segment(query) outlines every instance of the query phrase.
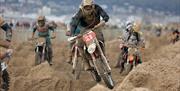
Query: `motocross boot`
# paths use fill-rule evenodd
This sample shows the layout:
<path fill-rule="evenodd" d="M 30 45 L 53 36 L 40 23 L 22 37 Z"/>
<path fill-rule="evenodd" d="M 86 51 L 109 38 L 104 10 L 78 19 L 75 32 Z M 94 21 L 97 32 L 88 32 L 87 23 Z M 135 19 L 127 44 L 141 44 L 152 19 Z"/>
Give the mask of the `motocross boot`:
<path fill-rule="evenodd" d="M 48 62 L 51 67 L 52 65 L 53 52 L 51 47 L 47 48 L 50 50 L 48 50 L 48 54 L 49 58 L 48 56 Z"/>
<path fill-rule="evenodd" d="M 72 55 L 73 55 L 71 50 L 70 49 L 68 59 L 66 61 L 67 63 L 72 65 L 72 61 L 73 57 Z"/>

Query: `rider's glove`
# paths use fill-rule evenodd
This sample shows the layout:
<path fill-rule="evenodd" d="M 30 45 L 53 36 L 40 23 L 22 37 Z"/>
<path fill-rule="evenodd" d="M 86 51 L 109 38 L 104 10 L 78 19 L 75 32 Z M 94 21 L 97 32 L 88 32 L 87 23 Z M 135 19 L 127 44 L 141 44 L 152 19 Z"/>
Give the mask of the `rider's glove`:
<path fill-rule="evenodd" d="M 6 57 L 11 58 L 11 57 L 13 53 L 13 49 L 8 49 L 6 52 Z"/>
<path fill-rule="evenodd" d="M 69 31 L 67 31 L 66 34 L 66 36 L 71 36 L 71 32 Z"/>

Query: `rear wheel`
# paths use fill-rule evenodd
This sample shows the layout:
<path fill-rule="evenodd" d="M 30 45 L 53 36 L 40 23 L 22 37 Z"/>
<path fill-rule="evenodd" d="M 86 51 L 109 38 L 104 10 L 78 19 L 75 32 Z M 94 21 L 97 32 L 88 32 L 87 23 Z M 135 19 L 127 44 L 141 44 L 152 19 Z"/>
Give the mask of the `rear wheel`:
<path fill-rule="evenodd" d="M 96 64 L 98 69 L 100 73 L 100 75 L 104 81 L 106 85 L 109 89 L 113 89 L 114 87 L 114 82 L 111 75 L 107 70 L 106 66 L 104 64 L 101 59 L 100 59 L 96 61 Z"/>

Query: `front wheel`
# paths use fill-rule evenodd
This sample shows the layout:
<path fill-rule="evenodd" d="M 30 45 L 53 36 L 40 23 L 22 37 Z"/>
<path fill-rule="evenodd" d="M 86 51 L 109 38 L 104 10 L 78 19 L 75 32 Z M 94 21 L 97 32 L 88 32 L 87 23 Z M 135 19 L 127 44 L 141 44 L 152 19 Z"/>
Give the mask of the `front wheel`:
<path fill-rule="evenodd" d="M 107 70 L 107 68 L 101 59 L 97 60 L 96 59 L 97 70 L 98 70 L 100 75 L 104 81 L 106 85 L 109 89 L 113 89 L 114 87 L 114 82 L 111 75 Z"/>
<path fill-rule="evenodd" d="M 124 65 L 124 74 L 126 75 L 132 70 L 133 66 L 133 64 L 129 63 L 126 62 Z"/>
<path fill-rule="evenodd" d="M 40 64 L 41 62 L 41 56 L 40 52 L 36 52 L 35 55 L 35 66 Z"/>
<path fill-rule="evenodd" d="M 3 85 L 2 83 L 2 88 L 4 91 L 8 91 L 9 89 L 10 80 L 9 73 L 8 74 L 7 70 L 5 70 L 1 73 L 4 73 L 2 75 Z"/>
<path fill-rule="evenodd" d="M 101 78 L 96 70 L 94 69 L 93 71 L 92 69 L 90 73 L 92 77 L 96 82 L 100 82 L 101 80 Z"/>
<path fill-rule="evenodd" d="M 114 82 L 110 73 L 107 74 L 103 75 L 102 76 L 102 77 L 104 81 L 109 89 L 113 89 L 114 87 Z"/>
<path fill-rule="evenodd" d="M 75 69 L 73 69 L 73 73 L 76 81 L 77 80 L 80 78 L 80 75 L 83 69 L 83 59 L 81 57 L 77 57 L 77 59 L 75 63 L 76 63 Z"/>

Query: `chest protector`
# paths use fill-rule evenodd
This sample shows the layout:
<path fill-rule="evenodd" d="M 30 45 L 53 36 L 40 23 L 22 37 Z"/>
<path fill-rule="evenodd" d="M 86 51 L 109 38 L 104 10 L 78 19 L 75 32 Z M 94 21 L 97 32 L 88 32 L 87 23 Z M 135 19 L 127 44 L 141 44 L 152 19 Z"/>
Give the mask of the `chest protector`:
<path fill-rule="evenodd" d="M 40 32 L 48 32 L 48 25 L 46 24 L 42 27 L 41 27 L 37 25 L 37 31 Z"/>
<path fill-rule="evenodd" d="M 140 36 L 137 32 L 134 32 L 130 33 L 130 34 L 128 38 L 128 42 L 132 43 L 133 44 L 137 44 L 140 40 L 139 36 L 140 38 Z"/>
<path fill-rule="evenodd" d="M 48 37 L 49 35 L 49 29 L 47 24 L 42 27 L 38 26 L 37 27 L 38 35 L 41 37 Z"/>

